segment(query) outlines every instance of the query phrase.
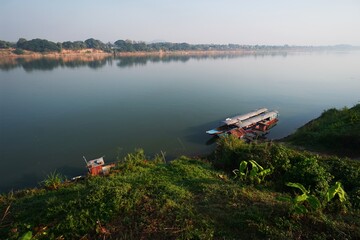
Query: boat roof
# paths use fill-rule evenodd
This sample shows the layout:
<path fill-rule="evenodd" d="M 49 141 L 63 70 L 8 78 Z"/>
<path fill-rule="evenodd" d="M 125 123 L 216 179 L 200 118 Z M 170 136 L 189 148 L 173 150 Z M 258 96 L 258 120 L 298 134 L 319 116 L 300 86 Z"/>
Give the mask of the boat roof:
<path fill-rule="evenodd" d="M 274 117 L 274 118 L 278 117 L 278 111 L 269 111 L 271 112 L 266 112 L 259 115 L 255 116 L 237 124 L 236 125 L 241 128 L 244 127 L 246 127 L 250 125 L 258 122 L 268 118 L 270 117 Z"/>
<path fill-rule="evenodd" d="M 245 114 L 239 115 L 229 118 L 228 118 L 221 122 L 227 125 L 230 125 L 235 124 L 241 121 L 243 121 L 250 118 L 266 112 L 269 109 L 265 108 L 262 108 L 255 110 L 251 112 Z"/>
<path fill-rule="evenodd" d="M 90 167 L 101 166 L 105 164 L 103 157 L 99 157 L 101 158 L 94 159 L 87 162 L 87 166 Z"/>

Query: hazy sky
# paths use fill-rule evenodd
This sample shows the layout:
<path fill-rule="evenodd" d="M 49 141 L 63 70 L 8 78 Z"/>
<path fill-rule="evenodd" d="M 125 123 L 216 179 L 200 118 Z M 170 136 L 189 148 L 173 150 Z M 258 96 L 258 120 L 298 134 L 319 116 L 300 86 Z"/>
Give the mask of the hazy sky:
<path fill-rule="evenodd" d="M 0 0 L 0 39 L 10 41 L 17 41 L 21 36 L 27 39 L 42 38 L 54 41 L 83 40 L 92 37 L 105 42 L 113 42 L 119 39 L 129 39 L 139 41 L 165 40 L 170 42 L 211 43 L 268 44 L 281 45 L 285 44 L 296 45 L 320 45 L 347 44 L 360 45 L 360 0 L 192 0 L 61 0 Z"/>

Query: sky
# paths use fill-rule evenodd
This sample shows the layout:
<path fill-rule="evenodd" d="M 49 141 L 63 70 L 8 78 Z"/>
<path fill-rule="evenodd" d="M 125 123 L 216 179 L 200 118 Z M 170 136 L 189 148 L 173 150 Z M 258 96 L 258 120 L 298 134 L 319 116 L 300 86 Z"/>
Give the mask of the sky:
<path fill-rule="evenodd" d="M 47 39 L 56 42 L 85 40 L 91 37 L 106 42 L 113 42 L 120 39 L 126 39 L 149 42 L 158 40 L 172 42 L 185 42 L 193 44 L 203 43 L 226 44 L 230 43 L 258 45 L 325 45 L 348 44 L 360 46 L 360 0 L 180 0 L 61 0 L 0 0 L 0 39 L 15 42 L 20 38 L 32 39 L 37 38 Z"/>

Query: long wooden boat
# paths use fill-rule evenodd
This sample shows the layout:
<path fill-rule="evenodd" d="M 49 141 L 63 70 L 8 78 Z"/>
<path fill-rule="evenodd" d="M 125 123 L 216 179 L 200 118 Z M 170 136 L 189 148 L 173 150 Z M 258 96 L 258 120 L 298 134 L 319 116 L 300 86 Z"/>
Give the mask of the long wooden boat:
<path fill-rule="evenodd" d="M 241 122 L 251 118 L 267 112 L 269 110 L 265 108 L 261 108 L 245 114 L 235 116 L 230 118 L 226 118 L 225 120 L 221 121 L 221 125 L 219 127 L 206 131 L 207 134 L 214 135 L 218 135 L 226 132 L 236 128 L 239 128 L 238 124 L 241 123 Z"/>
<path fill-rule="evenodd" d="M 273 127 L 278 122 L 278 118 L 279 114 L 278 111 L 267 111 L 266 111 L 251 117 L 247 118 L 242 121 L 240 120 L 235 123 L 231 122 L 233 124 L 227 125 L 223 125 L 215 129 L 207 131 L 208 134 L 220 136 L 232 135 L 238 138 L 247 138 L 245 137 L 253 138 L 257 136 L 262 136 L 266 135 L 269 131 L 269 129 Z"/>

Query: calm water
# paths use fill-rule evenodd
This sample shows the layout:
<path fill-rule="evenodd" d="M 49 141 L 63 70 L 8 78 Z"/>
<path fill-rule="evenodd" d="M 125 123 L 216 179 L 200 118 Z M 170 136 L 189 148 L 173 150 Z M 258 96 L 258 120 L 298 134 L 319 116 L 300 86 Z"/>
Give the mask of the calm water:
<path fill-rule="evenodd" d="M 332 107 L 352 106 L 360 101 L 360 52 L 324 52 L 320 53 L 275 54 L 269 55 L 192 57 L 110 58 L 93 61 L 80 59 L 70 60 L 49 60 L 43 59 L 31 61 L 20 60 L 0 61 L 0 192 L 23 187 L 36 185 L 50 172 L 56 170 L 70 177 L 85 172 L 83 154 L 89 159 L 104 156 L 109 163 L 138 147 L 143 148 L 148 156 L 164 151 L 169 159 L 182 154 L 195 155 L 208 153 L 214 148 L 205 132 L 226 117 L 263 107 L 280 110 L 280 123 L 271 131 L 270 138 L 281 138 L 292 132 L 298 127 L 320 114 L 325 109 Z"/>

